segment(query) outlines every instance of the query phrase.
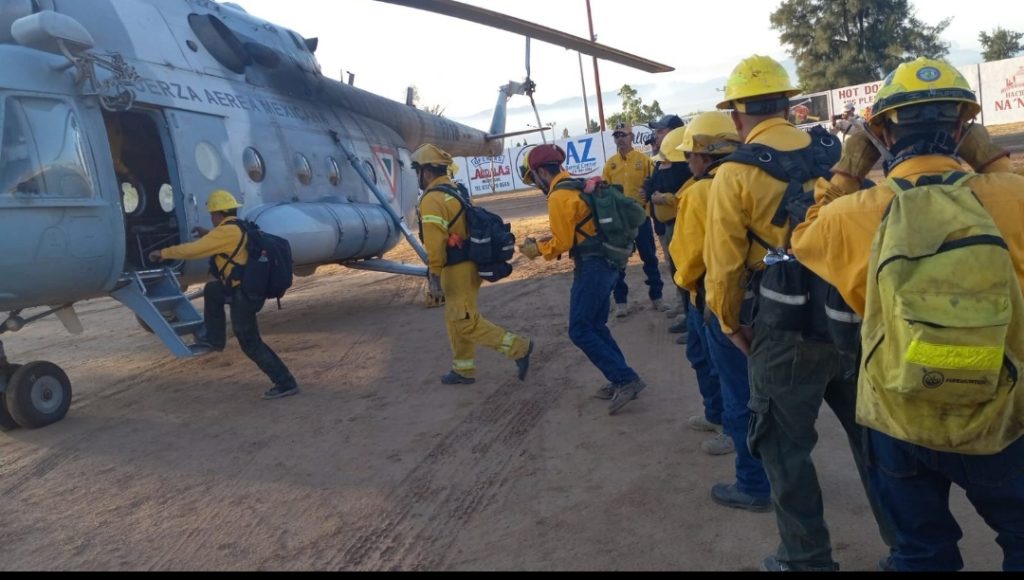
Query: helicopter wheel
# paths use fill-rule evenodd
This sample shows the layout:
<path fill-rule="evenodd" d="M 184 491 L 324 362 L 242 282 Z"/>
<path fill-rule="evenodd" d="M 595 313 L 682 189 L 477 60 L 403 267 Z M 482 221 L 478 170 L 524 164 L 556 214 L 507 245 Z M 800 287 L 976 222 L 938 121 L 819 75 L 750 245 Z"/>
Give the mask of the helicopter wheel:
<path fill-rule="evenodd" d="M 72 396 L 71 384 L 65 372 L 57 366 L 48 362 L 32 362 L 21 367 L 11 375 L 4 397 L 7 410 L 18 426 L 31 429 L 41 428 L 57 422 L 65 417 L 70 407 Z"/>
<path fill-rule="evenodd" d="M 8 412 L 4 395 L 0 393 L 0 432 L 7 432 L 19 428 L 18 424 Z M 17 370 L 21 368 L 21 365 L 11 365 L 4 371 L 5 377 L 9 384 L 10 379 Z"/>

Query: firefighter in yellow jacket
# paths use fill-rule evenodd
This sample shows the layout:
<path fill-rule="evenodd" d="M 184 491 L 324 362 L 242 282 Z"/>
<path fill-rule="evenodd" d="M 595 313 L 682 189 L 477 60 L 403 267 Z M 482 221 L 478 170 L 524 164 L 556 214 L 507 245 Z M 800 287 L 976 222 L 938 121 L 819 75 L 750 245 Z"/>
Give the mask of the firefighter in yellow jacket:
<path fill-rule="evenodd" d="M 419 208 L 421 234 L 429 259 L 429 293 L 435 300 L 444 300 L 446 325 L 453 355 L 452 371 L 440 379 L 445 385 L 474 384 L 476 371 L 475 352 L 477 345 L 488 347 L 515 361 L 518 368 L 518 378 L 522 381 L 526 379 L 534 346 L 532 341 L 502 329 L 483 318 L 478 311 L 477 302 L 481 281 L 476 264 L 466 259 L 461 259 L 456 263 L 449 261 L 450 250 L 456 250 L 469 240 L 469 229 L 463 205 L 470 200 L 460 200 L 461 193 L 450 179 L 449 172 L 454 163 L 450 154 L 428 143 L 416 150 L 412 156 L 412 167 L 416 171 L 419 185 L 423 192 Z"/>
<path fill-rule="evenodd" d="M 891 555 L 880 567 L 896 571 L 956 571 L 964 567 L 957 544 L 963 534 L 949 510 L 949 492 L 952 482 L 964 488 L 971 503 L 998 535 L 1006 570 L 1024 571 L 1024 443 L 1019 437 L 1022 422 L 1019 384 L 982 407 L 965 406 L 931 413 L 911 394 L 887 397 L 876 388 L 869 388 L 864 375 L 858 397 L 858 420 L 872 427 L 868 434 L 871 462 L 871 482 L 881 498 L 883 509 L 896 528 L 898 540 Z M 922 184 L 940 182 L 962 170 L 958 155 L 982 175 L 970 176 L 966 186 L 988 214 L 1003 239 L 994 242 L 1007 250 L 1019 281 L 1015 304 L 1021 304 L 1020 287 L 1024 287 L 1024 178 L 1010 173 L 1009 153 L 992 144 L 983 126 L 966 126 L 982 109 L 968 83 L 957 70 L 945 62 L 923 58 L 901 65 L 884 83 L 873 108 L 872 129 L 887 147 L 886 171 L 892 183 Z M 877 298 L 866 305 L 870 260 L 877 233 L 897 194 L 889 183 L 860 192 L 860 183 L 882 154 L 864 133 L 849 137 L 846 150 L 831 181 L 818 180 L 815 203 L 804 222 L 794 233 L 793 250 L 799 261 L 837 288 L 854 311 L 865 317 L 865 324 L 877 322 Z M 990 445 L 1003 450 L 997 454 L 958 453 L 917 444 L 896 436 L 913 423 L 914 431 L 948 429 L 946 423 L 983 412 L 981 437 L 969 437 L 960 430 L 954 436 L 965 443 Z M 964 362 L 949 354 L 957 346 L 928 345 L 945 357 L 928 364 L 948 373 Z M 978 328 L 991 324 L 984 311 L 959 302 L 957 308 L 971 318 L 965 324 Z M 941 292 L 958 287 L 928 277 L 932 301 L 953 304 Z M 1000 294 L 1003 287 L 992 285 L 990 303 L 998 299 L 1008 307 L 1015 297 Z M 996 271 L 951 271 L 947 276 L 996 276 Z M 923 223 L 910 229 L 924 235 L 930 224 Z M 915 260 L 920 256 L 901 245 L 899 250 Z M 892 425 L 892 410 L 903 415 Z M 1013 364 L 1007 342 L 1006 364 Z M 904 360 L 903 352 L 887 360 Z M 925 385 L 934 393 L 943 386 Z M 982 364 L 974 357 L 966 365 Z M 873 355 L 868 353 L 861 374 Z M 874 351 L 887 348 L 879 342 Z"/>
<path fill-rule="evenodd" d="M 830 535 L 825 522 L 821 490 L 811 455 L 817 440 L 816 424 L 823 401 L 828 403 L 847 432 L 856 465 L 885 540 L 892 541 L 876 499 L 870 492 L 862 447 L 865 431 L 855 423 L 857 358 L 852 354 L 840 352 L 834 344 L 817 340 L 806 331 L 784 328 L 777 319 L 740 320 L 749 279 L 765 268 L 766 247 L 786 249 L 791 231 L 789 224 L 773 225 L 790 184 L 770 175 L 763 167 L 728 160 L 719 167 L 712 184 L 705 246 L 707 306 L 718 318 L 720 325 L 708 329 L 719 342 L 725 336 L 742 351 L 749 353 L 751 421 L 747 440 L 751 454 L 761 460 L 771 485 L 771 497 L 781 541 L 776 554 L 762 559 L 761 568 L 767 571 L 830 571 L 839 568 L 832 556 Z M 811 151 L 812 137 L 788 122 L 791 98 L 799 93 L 781 64 L 765 56 L 754 56 L 739 63 L 728 80 L 721 110 L 730 110 L 738 134 L 744 142 L 739 152 L 763 147 L 772 152 L 761 157 L 791 159 L 799 151 Z M 750 296 L 762 302 L 760 314 L 765 313 L 765 297 L 773 296 L 762 288 L 750 287 Z M 814 187 L 811 178 L 804 189 Z"/>
<path fill-rule="evenodd" d="M 263 398 L 269 400 L 287 397 L 300 393 L 296 381 L 281 359 L 265 344 L 260 335 L 256 316 L 263 306 L 263 302 L 257 302 L 237 290 L 241 283 L 234 274 L 235 264 L 243 268 L 248 262 L 248 254 L 243 231 L 237 223 L 238 201 L 228 191 L 218 190 L 211 194 L 206 204 L 214 227 L 211 232 L 199 227 L 195 230 L 203 237 L 197 241 L 155 251 L 150 256 L 150 261 L 157 263 L 163 260 L 192 260 L 212 258 L 211 267 L 217 279 L 207 284 L 204 291 L 204 318 L 206 330 L 203 346 L 213 351 L 224 351 L 226 343 L 226 329 L 225 306 L 230 304 L 232 328 L 242 350 L 276 385 L 264 393 Z"/>

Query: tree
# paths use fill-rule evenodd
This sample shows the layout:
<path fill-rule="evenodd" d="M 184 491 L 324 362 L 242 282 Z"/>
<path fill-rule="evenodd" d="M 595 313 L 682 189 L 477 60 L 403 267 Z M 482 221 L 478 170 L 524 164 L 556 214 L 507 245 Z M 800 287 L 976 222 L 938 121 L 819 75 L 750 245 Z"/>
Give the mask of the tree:
<path fill-rule="evenodd" d="M 1024 44 L 1020 41 L 1024 37 L 1024 33 L 1017 32 L 997 27 L 990 36 L 986 31 L 979 32 L 979 39 L 984 49 L 983 56 L 985 61 L 988 62 L 1011 58 L 1024 51 Z"/>
<path fill-rule="evenodd" d="M 600 125 L 598 121 L 591 119 L 587 128 L 587 133 L 590 134 L 599 133 L 601 129 L 600 130 Z"/>
<path fill-rule="evenodd" d="M 917 57 L 942 58 L 948 53 L 948 45 L 939 37 L 952 20 L 948 18 L 931 27 L 916 17 L 909 0 L 785 0 L 770 18 L 772 28 L 780 32 L 780 39 L 796 62 L 802 89 L 807 93 L 874 81 L 884 78 L 902 63 Z"/>
<path fill-rule="evenodd" d="M 618 95 L 622 100 L 622 111 L 607 118 L 606 124 L 611 127 L 624 123 L 632 125 L 646 123 L 664 115 L 659 103 L 656 99 L 649 105 L 644 105 L 643 101 L 636 90 L 626 83 L 620 90 Z"/>
<path fill-rule="evenodd" d="M 412 85 L 412 100 L 413 106 L 420 109 L 429 114 L 441 117 L 443 117 L 447 107 L 438 104 L 421 107 L 419 106 L 420 102 L 420 97 L 417 85 Z"/>

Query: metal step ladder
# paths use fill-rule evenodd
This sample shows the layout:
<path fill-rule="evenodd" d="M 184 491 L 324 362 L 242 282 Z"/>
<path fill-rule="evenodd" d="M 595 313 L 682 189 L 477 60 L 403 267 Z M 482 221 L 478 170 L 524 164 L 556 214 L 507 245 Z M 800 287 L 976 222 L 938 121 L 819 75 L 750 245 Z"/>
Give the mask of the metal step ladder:
<path fill-rule="evenodd" d="M 208 353 L 208 348 L 187 344 L 184 337 L 193 336 L 204 328 L 203 317 L 182 292 L 178 279 L 171 269 L 167 269 L 128 273 L 122 279 L 122 286 L 110 294 L 117 300 L 132 310 L 137 316 L 169 349 L 177 358 L 190 358 Z"/>

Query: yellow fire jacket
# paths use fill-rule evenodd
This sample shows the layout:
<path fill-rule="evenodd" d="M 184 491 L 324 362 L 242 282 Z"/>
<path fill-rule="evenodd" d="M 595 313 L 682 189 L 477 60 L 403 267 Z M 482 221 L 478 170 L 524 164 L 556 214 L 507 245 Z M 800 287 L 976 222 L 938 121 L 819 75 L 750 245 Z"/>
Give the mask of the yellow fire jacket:
<path fill-rule="evenodd" d="M 429 273 L 439 276 L 447 263 L 447 249 L 450 236 L 454 234 L 465 240 L 469 240 L 465 212 L 460 216 L 456 223 L 451 223 L 461 211 L 462 207 L 458 199 L 441 191 L 429 191 L 440 186 L 456 187 L 449 177 L 445 176 L 432 181 L 420 201 L 419 212 L 422 225 L 423 242 L 429 258 Z"/>
<path fill-rule="evenodd" d="M 806 221 L 793 233 L 793 251 L 801 263 L 838 289 L 851 308 L 863 317 L 865 311 L 868 271 L 871 248 L 884 214 L 895 196 L 887 184 L 848 195 L 829 181 L 819 180 L 816 189 L 816 205 L 809 210 Z M 1019 280 L 1024 288 L 1024 177 L 1010 173 L 992 171 L 1007 166 L 1000 163 L 987 168 L 987 173 L 976 176 L 968 184 L 991 215 L 1008 245 Z M 963 169 L 955 159 L 943 156 L 924 156 L 906 160 L 892 170 L 890 177 L 905 179 L 912 182 L 925 175 L 941 175 Z"/>
<path fill-rule="evenodd" d="M 582 243 L 586 238 L 576 232 L 577 226 L 591 215 L 591 211 L 588 205 L 581 199 L 578 191 L 572 190 L 556 190 L 557 185 L 563 181 L 571 178 L 568 172 L 562 171 L 552 182 L 552 191 L 548 197 L 549 219 L 552 239 L 538 242 L 538 248 L 546 260 L 552 261 L 571 251 L 577 243 Z M 583 226 L 582 231 L 588 235 L 593 236 L 597 234 L 595 225 L 591 221 Z"/>
<path fill-rule="evenodd" d="M 711 187 L 705 247 L 707 305 L 719 318 L 723 331 L 728 334 L 738 332 L 740 325 L 740 312 L 749 272 L 763 269 L 764 248 L 750 241 L 747 233 L 752 232 L 773 246 L 786 247 L 788 228 L 774 227 L 771 222 L 787 189 L 787 183 L 776 180 L 759 168 L 735 163 L 724 163 L 719 169 Z M 774 118 L 757 125 L 747 138 L 747 143 L 762 144 L 780 151 L 796 151 L 811 145 L 811 136 L 782 119 Z"/>
<path fill-rule="evenodd" d="M 677 196 L 680 201 L 676 221 L 676 229 L 669 249 L 676 271 L 674 280 L 677 286 L 689 291 L 694 304 L 697 305 L 697 294 L 706 273 L 706 266 L 704 258 L 704 247 L 706 235 L 709 195 L 717 167 L 706 178 L 688 181 Z"/>
<path fill-rule="evenodd" d="M 642 198 L 640 191 L 646 181 L 653 174 L 655 167 L 654 161 L 649 157 L 636 150 L 632 150 L 625 158 L 619 152 L 607 161 L 603 173 L 603 179 L 608 183 L 621 186 L 625 195 L 639 202 L 648 210 L 648 203 Z"/>
<path fill-rule="evenodd" d="M 232 256 L 238 248 L 238 253 L 232 260 L 240 265 L 245 265 L 248 261 L 248 253 L 246 244 L 242 243 L 243 234 L 241 228 L 235 224 L 237 218 L 227 218 L 205 236 L 194 242 L 166 248 L 161 251 L 161 257 L 165 260 L 196 260 L 214 257 L 217 269 L 224 272 L 223 280 L 230 280 L 234 267 L 227 259 L 223 258 L 221 254 Z M 240 282 L 236 280 L 232 285 L 237 286 Z"/>

